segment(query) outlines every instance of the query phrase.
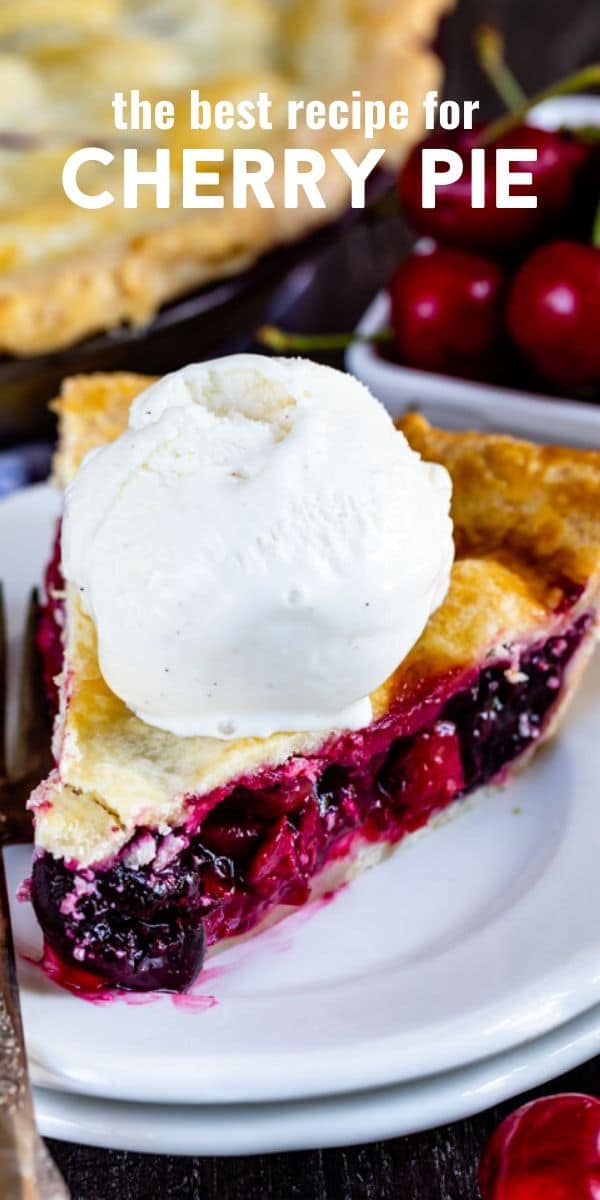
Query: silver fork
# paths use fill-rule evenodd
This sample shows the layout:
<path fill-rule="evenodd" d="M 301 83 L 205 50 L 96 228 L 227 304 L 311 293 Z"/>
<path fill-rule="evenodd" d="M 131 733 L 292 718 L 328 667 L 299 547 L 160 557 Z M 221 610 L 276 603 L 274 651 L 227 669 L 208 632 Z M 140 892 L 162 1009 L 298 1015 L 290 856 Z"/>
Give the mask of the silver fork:
<path fill-rule="evenodd" d="M 0 1194 L 3 1200 L 69 1200 L 68 1191 L 36 1128 L 24 1041 L 3 855 L 0 851 Z M 7 648 L 3 594 L 0 584 L 0 847 L 31 839 L 31 823 L 25 804 L 30 792 L 45 772 L 49 754 L 49 732 L 35 639 L 37 595 L 32 593 L 28 614 L 21 679 L 15 772 L 8 777 L 6 754 Z"/>

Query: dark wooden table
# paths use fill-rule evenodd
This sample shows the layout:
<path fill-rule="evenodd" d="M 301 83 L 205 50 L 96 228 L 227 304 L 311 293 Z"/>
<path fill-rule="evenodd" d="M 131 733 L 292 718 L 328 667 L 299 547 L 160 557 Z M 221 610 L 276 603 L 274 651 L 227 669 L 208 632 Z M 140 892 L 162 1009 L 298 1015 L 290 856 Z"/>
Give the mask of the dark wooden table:
<path fill-rule="evenodd" d="M 519 1104 L 520 1098 L 473 1118 L 417 1136 L 343 1149 L 229 1159 L 180 1158 L 111 1152 L 56 1142 L 49 1143 L 76 1200 L 442 1200 L 477 1200 L 476 1165 L 488 1135 L 501 1118 Z M 483 111 L 491 114 L 498 106 L 471 55 L 471 32 L 476 21 L 493 19 L 504 27 L 513 65 L 527 91 L 533 91 L 575 67 L 600 58 L 600 0 L 459 0 L 457 11 L 444 23 L 439 44 L 447 66 L 447 94 L 459 98 L 481 98 Z M 388 276 L 405 231 L 378 221 L 354 229 L 340 248 L 324 262 L 315 285 L 286 320 L 292 328 L 351 328 L 373 294 Z M 600 1096 L 600 1058 L 531 1095 L 561 1090 L 583 1091 Z"/>
<path fill-rule="evenodd" d="M 49 1144 L 72 1189 L 73 1200 L 279 1200 L 480 1200 L 475 1176 L 480 1153 L 495 1125 L 519 1103 L 515 1100 L 473 1118 L 420 1135 L 349 1148 L 240 1158 L 177 1158 L 101 1151 L 54 1142 Z M 560 1091 L 583 1091 L 600 1096 L 600 1060 L 595 1060 L 529 1096 Z"/>

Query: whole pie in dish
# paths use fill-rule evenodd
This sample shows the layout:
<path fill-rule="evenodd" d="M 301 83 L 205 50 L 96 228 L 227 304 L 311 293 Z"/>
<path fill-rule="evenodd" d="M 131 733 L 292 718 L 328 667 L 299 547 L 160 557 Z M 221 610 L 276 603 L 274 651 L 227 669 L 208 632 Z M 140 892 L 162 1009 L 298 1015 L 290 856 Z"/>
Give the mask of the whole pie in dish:
<path fill-rule="evenodd" d="M 301 193 L 299 209 L 284 208 L 282 156 L 286 146 L 328 151 L 343 146 L 359 161 L 372 145 L 384 148 L 392 168 L 419 136 L 423 94 L 440 82 L 439 62 L 428 46 L 449 0 L 218 0 L 4 0 L 0 6 L 0 353 L 31 355 L 69 345 L 81 338 L 124 322 L 145 323 L 163 303 L 203 284 L 234 273 L 274 246 L 293 240 L 339 215 L 349 203 L 349 181 L 341 170 L 329 169 L 321 187 L 327 208 L 312 209 Z M 364 99 L 405 99 L 412 115 L 406 131 L 382 130 L 369 142 L 359 130 L 287 130 L 287 99 L 349 99 L 354 91 Z M 272 96 L 272 130 L 190 132 L 187 113 L 190 88 L 197 88 L 207 101 L 254 99 L 263 91 Z M 224 149 L 223 210 L 185 211 L 179 200 L 182 147 Z M 276 208 L 231 208 L 229 166 L 234 148 L 267 145 L 277 165 L 271 188 Z M 126 145 L 140 150 L 139 170 L 154 170 L 157 145 L 171 150 L 172 207 L 157 212 L 153 190 L 141 187 L 138 209 L 123 208 L 121 152 Z M 175 104 L 176 123 L 171 132 L 121 131 L 114 128 L 112 94 L 132 88 L 151 101 L 168 98 Z M 104 146 L 116 155 L 110 166 L 86 165 L 81 174 L 82 188 L 93 194 L 107 188 L 118 198 L 111 206 L 93 211 L 76 207 L 63 195 L 61 169 L 71 152 L 82 146 Z"/>
<path fill-rule="evenodd" d="M 137 989 L 184 989 L 200 971 L 206 950 L 253 931 L 345 881 L 387 856 L 405 835 L 426 825 L 483 784 L 504 782 L 554 730 L 594 645 L 600 590 L 600 454 L 531 444 L 502 436 L 441 431 L 412 413 L 400 425 L 410 445 L 425 461 L 444 465 L 452 478 L 455 555 L 448 591 L 408 654 L 371 695 L 371 718 L 363 727 L 228 738 L 178 735 L 144 722 L 110 689 L 100 670 L 96 630 L 76 587 L 62 581 L 59 539 L 48 572 L 39 636 L 49 692 L 57 709 L 54 743 L 55 769 L 33 796 L 36 836 L 31 896 L 48 945 L 67 970 L 85 970 L 85 980 Z M 126 428 L 128 404 L 152 382 L 140 376 L 120 374 L 69 379 L 58 402 L 61 436 L 55 469 L 61 486 L 69 485 L 87 451 L 115 440 Z"/>

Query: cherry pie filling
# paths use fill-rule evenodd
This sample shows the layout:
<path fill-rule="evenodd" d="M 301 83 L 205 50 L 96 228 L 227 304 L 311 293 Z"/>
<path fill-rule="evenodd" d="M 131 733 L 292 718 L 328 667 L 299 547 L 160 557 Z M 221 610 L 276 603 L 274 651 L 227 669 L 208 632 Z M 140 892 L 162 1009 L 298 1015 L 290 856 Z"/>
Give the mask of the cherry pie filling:
<path fill-rule="evenodd" d="M 420 827 L 455 800 L 490 780 L 501 780 L 504 769 L 538 739 L 556 703 L 568 664 L 592 622 L 584 615 L 557 634 L 523 649 L 519 657 L 512 646 L 477 672 L 450 673 L 410 697 L 401 697 L 393 710 L 366 730 L 336 736 L 314 755 L 293 757 L 280 767 L 265 768 L 207 796 L 187 797 L 188 821 L 168 834 L 141 828 L 112 861 L 86 869 L 39 851 L 33 866 L 32 900 L 49 947 L 68 965 L 120 988 L 180 990 L 190 984 L 201 969 L 205 948 L 220 939 L 246 933 L 277 904 L 299 906 L 308 899 L 312 880 L 324 867 L 352 852 L 353 842 L 394 842 Z M 39 633 L 49 687 L 61 658 L 60 611 L 51 586 Z"/>

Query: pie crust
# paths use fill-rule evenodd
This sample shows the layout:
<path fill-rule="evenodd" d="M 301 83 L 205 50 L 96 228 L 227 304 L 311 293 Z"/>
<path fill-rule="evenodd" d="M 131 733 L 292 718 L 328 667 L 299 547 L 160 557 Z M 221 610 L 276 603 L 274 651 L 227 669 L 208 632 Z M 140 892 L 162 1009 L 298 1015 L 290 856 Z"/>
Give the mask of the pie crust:
<path fill-rule="evenodd" d="M 572 621 L 596 609 L 600 591 L 600 453 L 539 446 L 497 435 L 448 433 L 431 427 L 422 417 L 411 413 L 400 423 L 411 445 L 426 459 L 442 462 L 453 476 L 453 514 L 457 552 L 448 594 L 408 657 L 372 697 L 374 721 L 382 720 L 406 697 L 451 674 L 459 676 L 498 656 L 502 648 L 550 636 L 563 620 L 566 605 Z M 182 739 L 144 724 L 107 688 L 98 668 L 94 627 L 72 588 L 66 594 L 67 624 L 60 713 L 55 734 L 56 771 L 36 794 L 36 843 L 47 851 L 84 865 L 100 861 L 117 852 L 140 826 L 176 828 L 185 817 L 188 797 L 207 795 L 268 765 L 276 767 L 294 756 L 312 755 L 336 734 L 278 734 L 265 739 L 244 739 L 228 742 L 202 737 Z M 55 476 L 64 488 L 83 457 L 90 449 L 116 438 L 126 425 L 130 400 L 151 381 L 149 377 L 115 374 L 68 379 L 57 403 L 61 433 Z"/>
<path fill-rule="evenodd" d="M 472 791 L 488 782 L 503 782 L 552 733 L 593 648 L 600 607 L 600 453 L 537 446 L 496 435 L 447 433 L 430 427 L 422 417 L 410 413 L 401 424 L 410 443 L 426 459 L 442 462 L 452 474 L 456 553 L 448 595 L 405 660 L 372 696 L 373 721 L 362 730 L 278 735 L 227 742 L 201 737 L 182 739 L 144 724 L 110 691 L 99 672 L 94 625 L 80 607 L 78 591 L 62 583 L 58 545 L 48 570 L 46 598 L 39 633 L 49 689 L 57 688 L 59 703 L 54 735 L 55 769 L 32 796 L 36 836 L 30 895 L 45 936 L 46 962 L 54 978 L 77 991 L 116 986 L 141 990 L 186 988 L 200 971 L 205 951 L 247 936 L 386 857 L 404 836 L 443 818 Z M 126 426 L 130 401 L 152 380 L 118 373 L 69 380 L 58 402 L 61 444 L 56 459 L 56 480 L 65 487 L 88 451 L 117 437 Z"/>
<path fill-rule="evenodd" d="M 349 183 L 340 170 L 329 170 L 322 186 L 327 209 L 283 208 L 281 155 L 285 146 L 313 147 L 325 153 L 339 145 L 357 156 L 374 144 L 385 147 L 387 163 L 396 165 L 420 133 L 422 96 L 440 83 L 440 65 L 428 45 L 450 0 L 219 0 L 175 0 L 166 8 L 154 0 L 4 0 L 0 13 L 0 352 L 29 356 L 69 345 L 85 336 L 128 322 L 144 324 L 163 303 L 207 282 L 235 273 L 273 246 L 292 241 L 340 214 L 348 203 Z M 148 204 L 127 212 L 119 203 L 93 212 L 76 208 L 62 193 L 61 170 L 70 151 L 82 145 L 108 145 L 118 157 L 122 146 L 140 143 L 144 168 L 153 166 L 153 135 L 115 131 L 110 102 L 114 91 L 138 87 L 143 97 L 173 99 L 178 111 L 192 85 L 212 100 L 256 95 L 262 89 L 274 96 L 273 132 L 198 134 L 198 144 L 224 146 L 227 158 L 236 145 L 267 145 L 278 165 L 271 189 L 276 199 L 275 209 L 231 209 L 227 198 L 230 185 L 224 175 L 225 209 L 186 214 L 177 204 L 177 176 L 173 208 L 158 213 Z M 406 99 L 412 115 L 406 132 L 381 131 L 375 143 L 365 141 L 361 132 L 289 132 L 282 121 L 287 97 L 349 98 L 354 89 L 365 98 Z M 171 148 L 174 165 L 182 145 L 194 145 L 183 119 L 170 132 L 160 134 L 160 144 Z M 97 191 L 106 186 L 118 193 L 118 164 L 97 170 Z"/>

